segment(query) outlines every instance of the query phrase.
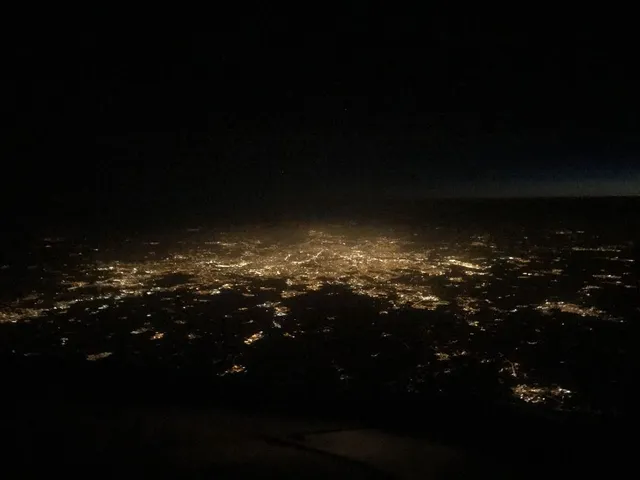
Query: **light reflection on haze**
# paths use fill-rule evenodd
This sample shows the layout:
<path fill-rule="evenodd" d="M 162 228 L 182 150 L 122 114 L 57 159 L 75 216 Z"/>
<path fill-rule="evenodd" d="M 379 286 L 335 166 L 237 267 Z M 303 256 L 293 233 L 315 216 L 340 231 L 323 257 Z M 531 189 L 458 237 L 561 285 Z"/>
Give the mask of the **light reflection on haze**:
<path fill-rule="evenodd" d="M 356 293 L 389 301 L 392 307 L 407 307 L 419 309 L 433 309 L 445 303 L 432 293 L 428 286 L 415 281 L 415 275 L 426 277 L 443 275 L 449 265 L 459 265 L 478 273 L 487 270 L 488 265 L 478 265 L 452 257 L 438 258 L 428 249 L 417 249 L 406 239 L 383 236 L 361 238 L 311 229 L 301 242 L 268 242 L 258 236 L 244 235 L 224 235 L 222 240 L 208 242 L 207 248 L 198 248 L 156 260 L 137 263 L 116 262 L 98 266 L 102 276 L 96 285 L 117 289 L 119 295 L 131 296 L 183 287 L 202 294 L 213 294 L 225 289 L 244 290 L 255 280 L 284 280 L 289 287 L 282 292 L 282 299 L 306 292 L 315 291 L 327 285 L 344 285 Z M 177 274 L 185 275 L 184 281 L 177 286 L 158 286 L 153 283 Z M 277 315 L 286 315 L 285 308 L 273 304 Z M 402 277 L 411 273 L 411 279 Z M 74 283 L 73 288 L 81 288 Z"/>

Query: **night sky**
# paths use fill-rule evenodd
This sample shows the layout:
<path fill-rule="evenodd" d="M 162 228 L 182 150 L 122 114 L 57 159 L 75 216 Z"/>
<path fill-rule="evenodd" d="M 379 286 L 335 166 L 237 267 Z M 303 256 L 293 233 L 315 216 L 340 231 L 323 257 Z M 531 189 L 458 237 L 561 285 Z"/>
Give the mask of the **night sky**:
<path fill-rule="evenodd" d="M 212 206 L 289 204 L 328 199 L 351 202 L 373 199 L 425 199 L 436 197 L 603 196 L 640 194 L 638 93 L 632 30 L 621 23 L 621 18 L 542 22 L 523 16 L 516 21 L 414 17 L 367 20 L 337 17 L 319 25 L 301 24 L 279 17 L 258 19 L 263 28 L 218 22 L 214 33 L 163 30 L 128 32 L 107 31 L 27 34 L 13 38 L 9 87 L 4 87 L 13 121 L 9 129 L 8 200 L 2 203 L 17 215 L 84 218 L 109 212 L 207 209 Z"/>

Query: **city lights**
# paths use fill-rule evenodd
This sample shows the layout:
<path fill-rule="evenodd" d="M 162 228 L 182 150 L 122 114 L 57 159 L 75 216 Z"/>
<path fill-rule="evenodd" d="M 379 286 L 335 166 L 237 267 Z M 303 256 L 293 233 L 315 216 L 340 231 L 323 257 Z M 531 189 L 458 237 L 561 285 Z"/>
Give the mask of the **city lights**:
<path fill-rule="evenodd" d="M 621 322 L 623 317 L 598 307 L 597 297 L 611 289 L 634 289 L 633 261 L 622 256 L 605 258 L 571 291 L 555 291 L 556 285 L 570 274 L 570 255 L 593 256 L 598 260 L 608 253 L 628 253 L 623 246 L 568 245 L 562 248 L 506 249 L 486 235 L 471 237 L 468 242 L 428 242 L 404 232 L 352 226 L 327 225 L 310 228 L 246 228 L 234 231 L 196 232 L 198 239 L 170 243 L 166 249 L 162 241 L 144 241 L 139 255 L 83 255 L 73 250 L 68 256 L 78 259 L 74 270 L 62 271 L 53 288 L 32 291 L 0 307 L 0 323 L 38 325 L 64 319 L 69 325 L 96 324 L 104 318 L 116 318 L 124 326 L 124 335 L 140 349 L 149 344 L 154 349 L 178 348 L 226 340 L 237 347 L 233 355 L 220 361 L 216 376 L 234 376 L 256 371 L 250 362 L 251 355 L 264 354 L 280 339 L 293 346 L 312 334 L 333 338 L 351 321 L 350 316 L 331 312 L 321 315 L 316 325 L 305 324 L 305 314 L 326 303 L 354 299 L 369 306 L 370 326 L 382 321 L 386 325 L 374 334 L 381 342 L 400 342 L 402 349 L 409 349 L 410 340 L 393 326 L 406 313 L 422 333 L 438 328 L 448 329 L 446 335 L 433 337 L 425 344 L 435 356 L 414 368 L 420 370 L 428 361 L 437 365 L 434 375 L 452 375 L 473 362 L 493 368 L 517 401 L 539 405 L 560 404 L 577 393 L 529 376 L 533 370 L 524 358 L 508 362 L 491 344 L 501 330 L 513 328 L 516 317 L 545 319 L 558 314 L 573 315 L 579 324 L 598 320 Z M 80 348 L 87 361 L 96 362 L 114 355 L 107 346 L 77 347 L 77 337 L 61 329 L 56 348 Z M 544 347 L 544 339 L 538 327 L 515 341 L 513 352 L 525 351 L 535 359 L 535 349 Z M 383 345 L 372 346 L 366 357 L 374 360 L 384 353 Z M 208 309 L 198 325 L 192 324 L 191 311 Z M 354 381 L 359 377 L 341 366 L 339 379 Z M 218 313 L 217 304 L 234 306 Z M 216 328 L 223 329 L 222 337 L 212 336 Z M 130 305 L 137 305 L 141 311 L 130 312 Z M 115 333 L 104 330 L 105 340 Z M 416 385 L 406 385 L 408 390 L 415 391 Z"/>

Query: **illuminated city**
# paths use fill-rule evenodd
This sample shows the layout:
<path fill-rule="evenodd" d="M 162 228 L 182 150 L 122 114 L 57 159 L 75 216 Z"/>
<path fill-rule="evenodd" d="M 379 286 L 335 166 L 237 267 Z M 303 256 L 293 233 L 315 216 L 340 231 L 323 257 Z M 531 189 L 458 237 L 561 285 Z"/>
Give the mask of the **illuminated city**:
<path fill-rule="evenodd" d="M 520 246 L 509 250 L 488 234 L 477 234 L 455 241 L 429 238 L 429 233 L 352 225 L 246 227 L 240 231 L 190 232 L 180 239 L 142 241 L 133 255 L 122 246 L 104 252 L 84 246 L 68 253 L 75 265 L 58 271 L 55 284 L 4 304 L 0 313 L 3 325 L 53 326 L 48 350 L 81 351 L 89 362 L 111 361 L 120 354 L 108 348 L 115 338 L 125 338 L 133 352 L 154 356 L 153 348 L 169 349 L 181 358 L 200 345 L 215 345 L 210 355 L 219 355 L 217 377 L 251 376 L 269 357 L 271 348 L 281 348 L 318 337 L 336 341 L 357 327 L 360 331 L 369 368 L 378 368 L 388 358 L 386 368 L 399 361 L 385 356 L 397 348 L 419 349 L 414 363 L 400 366 L 406 392 L 422 391 L 433 377 L 443 389 L 453 378 L 474 370 L 499 379 L 512 401 L 560 409 L 586 408 L 579 387 L 555 372 L 549 378 L 536 367 L 536 355 L 545 347 L 545 333 L 571 322 L 577 331 L 624 323 L 625 312 L 608 308 L 597 301 L 605 291 L 633 294 L 632 258 L 627 258 L 625 245 L 585 247 L 590 240 L 584 232 L 549 232 L 548 241 L 529 251 Z M 327 352 L 323 354 L 342 389 L 358 383 L 363 372 Z M 569 291 L 559 285 L 568 278 L 569 255 L 594 255 L 594 271 L 582 276 Z M 78 335 L 83 324 L 96 326 L 106 321 L 98 336 L 87 342 Z M 27 340 L 12 351 L 27 355 L 39 354 Z M 42 248 L 50 250 L 66 244 L 64 239 L 44 239 Z M 513 322 L 527 327 L 504 343 Z M 573 240 L 560 248 L 551 241 L 571 235 Z M 223 353 L 233 344 L 234 355 Z"/>
<path fill-rule="evenodd" d="M 449 16 L 431 8 L 428 15 L 346 3 L 335 9 L 224 2 L 200 29 L 193 23 L 148 21 L 129 25 L 73 22 L 74 29 L 54 20 L 7 35 L 3 64 L 5 126 L 0 238 L 0 367 L 4 437 L 2 478 L 217 479 L 516 479 L 615 477 L 634 471 L 638 372 L 640 368 L 640 98 L 635 15 L 576 8 L 567 16 L 541 9 L 469 8 Z"/>

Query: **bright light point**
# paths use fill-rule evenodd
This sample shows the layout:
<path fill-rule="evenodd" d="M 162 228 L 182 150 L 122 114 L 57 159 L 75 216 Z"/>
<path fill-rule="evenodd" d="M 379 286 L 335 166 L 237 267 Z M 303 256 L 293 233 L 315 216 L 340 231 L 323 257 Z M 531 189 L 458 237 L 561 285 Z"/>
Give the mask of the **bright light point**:
<path fill-rule="evenodd" d="M 113 354 L 113 352 L 102 352 L 100 353 L 87 355 L 87 357 L 86 357 L 88 361 L 95 361 L 107 358 Z"/>
<path fill-rule="evenodd" d="M 260 331 L 244 339 L 244 343 L 247 345 L 250 345 L 263 338 L 264 336 L 263 332 L 261 331 Z"/>

